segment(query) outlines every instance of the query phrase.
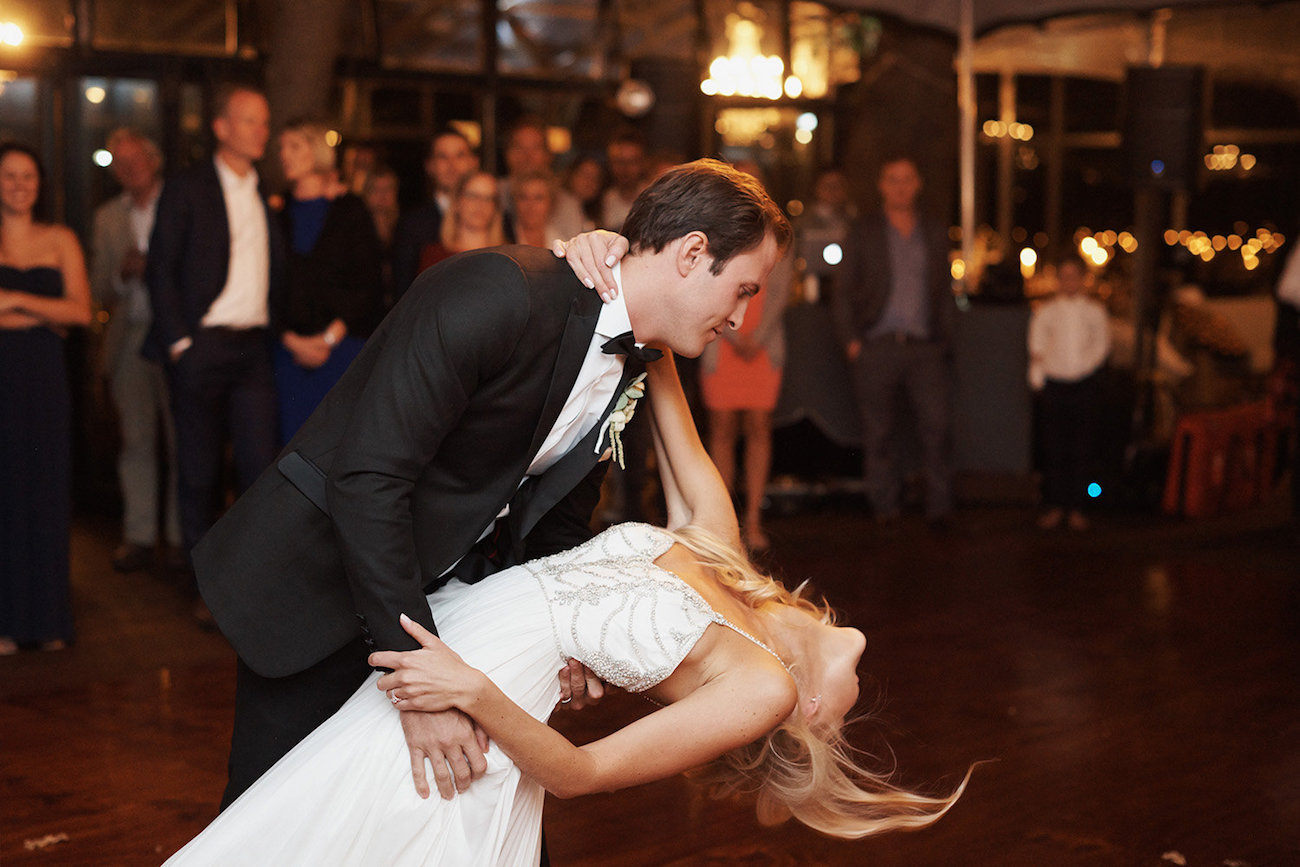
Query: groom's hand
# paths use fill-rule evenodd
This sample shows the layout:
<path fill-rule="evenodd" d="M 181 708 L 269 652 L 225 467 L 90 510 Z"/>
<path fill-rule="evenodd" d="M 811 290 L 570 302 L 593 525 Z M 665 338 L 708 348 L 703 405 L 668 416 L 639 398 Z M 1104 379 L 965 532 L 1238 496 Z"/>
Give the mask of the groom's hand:
<path fill-rule="evenodd" d="M 401 711 L 400 716 L 410 756 L 412 776 L 417 792 L 421 798 L 429 798 L 430 789 L 426 774 L 426 758 L 432 766 L 435 783 L 441 797 L 450 801 L 458 791 L 463 791 L 486 771 L 486 735 L 462 712 L 453 709 L 439 712 Z"/>
<path fill-rule="evenodd" d="M 578 710 L 600 701 L 604 694 L 605 685 L 594 673 L 578 660 L 572 658 L 566 667 L 562 669 L 559 674 L 561 689 L 561 705 L 573 710 Z"/>
<path fill-rule="evenodd" d="M 557 240 L 553 243 L 552 252 L 558 257 L 566 258 L 575 275 L 589 288 L 595 289 L 605 302 L 612 300 L 618 292 L 612 269 L 629 251 L 629 242 L 624 236 L 605 230 L 597 230 L 581 234 L 567 241 Z"/>

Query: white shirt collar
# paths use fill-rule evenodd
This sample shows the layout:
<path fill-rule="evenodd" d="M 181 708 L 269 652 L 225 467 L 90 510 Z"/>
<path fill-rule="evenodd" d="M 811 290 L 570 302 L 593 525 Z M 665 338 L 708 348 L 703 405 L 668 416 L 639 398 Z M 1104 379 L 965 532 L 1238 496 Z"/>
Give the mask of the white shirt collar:
<path fill-rule="evenodd" d="M 239 189 L 249 187 L 257 188 L 258 176 L 256 169 L 252 168 L 246 175 L 241 176 L 223 162 L 219 156 L 214 155 L 213 159 L 220 182 L 223 187 L 229 189 Z"/>
<path fill-rule="evenodd" d="M 632 330 L 622 286 L 621 277 L 621 262 L 614 266 L 613 271 L 614 279 L 618 295 L 611 301 L 603 304 L 600 311 L 594 332 L 604 338 L 613 338 Z"/>

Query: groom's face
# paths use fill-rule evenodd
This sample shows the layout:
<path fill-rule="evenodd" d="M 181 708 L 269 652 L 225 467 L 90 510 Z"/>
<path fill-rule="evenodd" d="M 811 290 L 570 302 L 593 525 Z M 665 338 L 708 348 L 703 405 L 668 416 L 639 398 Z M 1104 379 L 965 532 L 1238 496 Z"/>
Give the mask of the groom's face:
<path fill-rule="evenodd" d="M 703 253 L 676 287 L 663 298 L 667 323 L 665 342 L 674 353 L 690 357 L 698 357 L 708 344 L 720 338 L 725 330 L 741 328 L 750 299 L 760 291 L 779 256 L 779 249 L 772 235 L 768 233 L 760 245 L 731 258 L 719 274 L 711 273 L 712 257 Z"/>

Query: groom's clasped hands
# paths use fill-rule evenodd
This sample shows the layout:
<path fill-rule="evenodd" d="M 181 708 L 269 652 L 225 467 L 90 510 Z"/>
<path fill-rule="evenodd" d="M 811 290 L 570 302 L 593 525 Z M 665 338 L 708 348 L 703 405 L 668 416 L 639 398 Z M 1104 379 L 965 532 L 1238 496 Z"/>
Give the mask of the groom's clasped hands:
<path fill-rule="evenodd" d="M 375 684 L 398 709 L 409 751 L 413 782 L 420 798 L 429 798 L 428 769 L 432 772 L 440 796 L 448 801 L 486 772 L 487 733 L 462 709 L 472 707 L 476 698 L 492 685 L 484 674 L 465 663 L 461 657 L 436 636 L 403 613 L 400 624 L 421 646 L 412 651 L 378 651 L 368 656 L 371 667 L 389 670 Z M 602 699 L 605 685 L 579 660 L 572 660 L 559 673 L 562 705 L 578 710 Z"/>

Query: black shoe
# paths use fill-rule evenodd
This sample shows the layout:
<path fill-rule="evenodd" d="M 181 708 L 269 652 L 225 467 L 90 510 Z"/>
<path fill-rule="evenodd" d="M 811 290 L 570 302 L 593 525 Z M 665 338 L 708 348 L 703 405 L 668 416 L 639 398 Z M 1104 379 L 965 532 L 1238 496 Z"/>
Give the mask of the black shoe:
<path fill-rule="evenodd" d="M 125 542 L 114 553 L 111 563 L 116 571 L 127 573 L 140 571 L 150 568 L 153 564 L 153 549 L 133 543 Z"/>

